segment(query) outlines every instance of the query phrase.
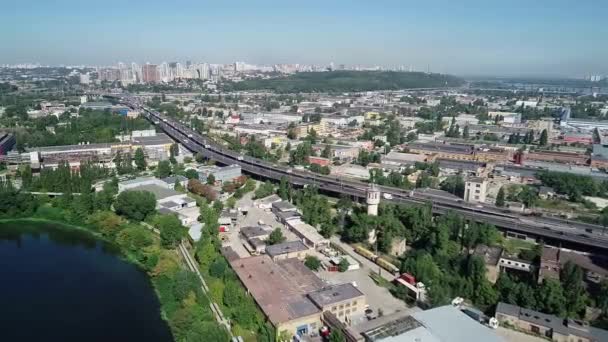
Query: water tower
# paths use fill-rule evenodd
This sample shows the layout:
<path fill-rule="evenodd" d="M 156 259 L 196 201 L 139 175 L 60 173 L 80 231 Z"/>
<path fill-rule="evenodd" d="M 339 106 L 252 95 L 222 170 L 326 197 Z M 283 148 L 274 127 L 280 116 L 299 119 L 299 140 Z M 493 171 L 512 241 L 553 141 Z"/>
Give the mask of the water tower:
<path fill-rule="evenodd" d="M 372 183 L 368 188 L 366 193 L 367 213 L 368 215 L 373 216 L 377 216 L 378 214 L 378 206 L 380 202 L 380 191 L 376 186 L 376 185 Z"/>

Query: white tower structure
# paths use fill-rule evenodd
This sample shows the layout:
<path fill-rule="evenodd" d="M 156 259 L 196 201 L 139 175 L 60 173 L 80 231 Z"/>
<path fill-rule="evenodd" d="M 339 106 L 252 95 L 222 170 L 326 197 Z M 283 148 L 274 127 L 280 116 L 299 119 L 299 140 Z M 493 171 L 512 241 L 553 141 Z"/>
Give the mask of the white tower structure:
<path fill-rule="evenodd" d="M 368 215 L 373 216 L 377 216 L 378 214 L 378 206 L 380 202 L 380 191 L 376 186 L 376 185 L 372 183 L 368 188 L 366 193 L 367 213 Z"/>

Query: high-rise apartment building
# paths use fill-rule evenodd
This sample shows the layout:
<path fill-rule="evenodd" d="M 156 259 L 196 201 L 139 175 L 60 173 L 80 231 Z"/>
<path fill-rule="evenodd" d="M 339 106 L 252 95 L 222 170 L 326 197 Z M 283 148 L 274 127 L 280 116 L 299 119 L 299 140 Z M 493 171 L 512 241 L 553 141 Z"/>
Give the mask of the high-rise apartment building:
<path fill-rule="evenodd" d="M 142 66 L 142 81 L 145 83 L 155 83 L 159 82 L 159 76 L 158 69 L 157 65 L 146 63 L 146 64 Z"/>
<path fill-rule="evenodd" d="M 210 69 L 209 64 L 205 63 L 201 63 L 196 66 L 196 78 L 202 79 L 204 80 L 209 79 L 210 75 Z"/>

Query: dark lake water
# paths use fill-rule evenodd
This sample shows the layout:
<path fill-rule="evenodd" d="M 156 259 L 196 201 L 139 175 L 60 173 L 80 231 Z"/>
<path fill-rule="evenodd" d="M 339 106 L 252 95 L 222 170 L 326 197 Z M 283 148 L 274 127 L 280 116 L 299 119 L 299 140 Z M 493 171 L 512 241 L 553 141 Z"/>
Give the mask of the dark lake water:
<path fill-rule="evenodd" d="M 72 230 L 48 223 L 19 222 L 15 223 L 0 223 L 0 341 L 172 341 L 171 333 L 166 323 L 161 319 L 158 300 L 146 274 L 133 265 L 120 259 L 114 249 L 85 232 Z"/>

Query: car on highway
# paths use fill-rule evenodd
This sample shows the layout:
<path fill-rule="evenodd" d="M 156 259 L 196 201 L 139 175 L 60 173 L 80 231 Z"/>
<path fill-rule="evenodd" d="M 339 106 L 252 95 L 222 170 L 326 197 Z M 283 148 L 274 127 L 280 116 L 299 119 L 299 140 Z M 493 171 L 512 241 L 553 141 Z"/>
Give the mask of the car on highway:
<path fill-rule="evenodd" d="M 384 198 L 389 200 L 393 198 L 393 197 L 392 195 L 388 193 L 384 193 L 383 196 Z"/>

